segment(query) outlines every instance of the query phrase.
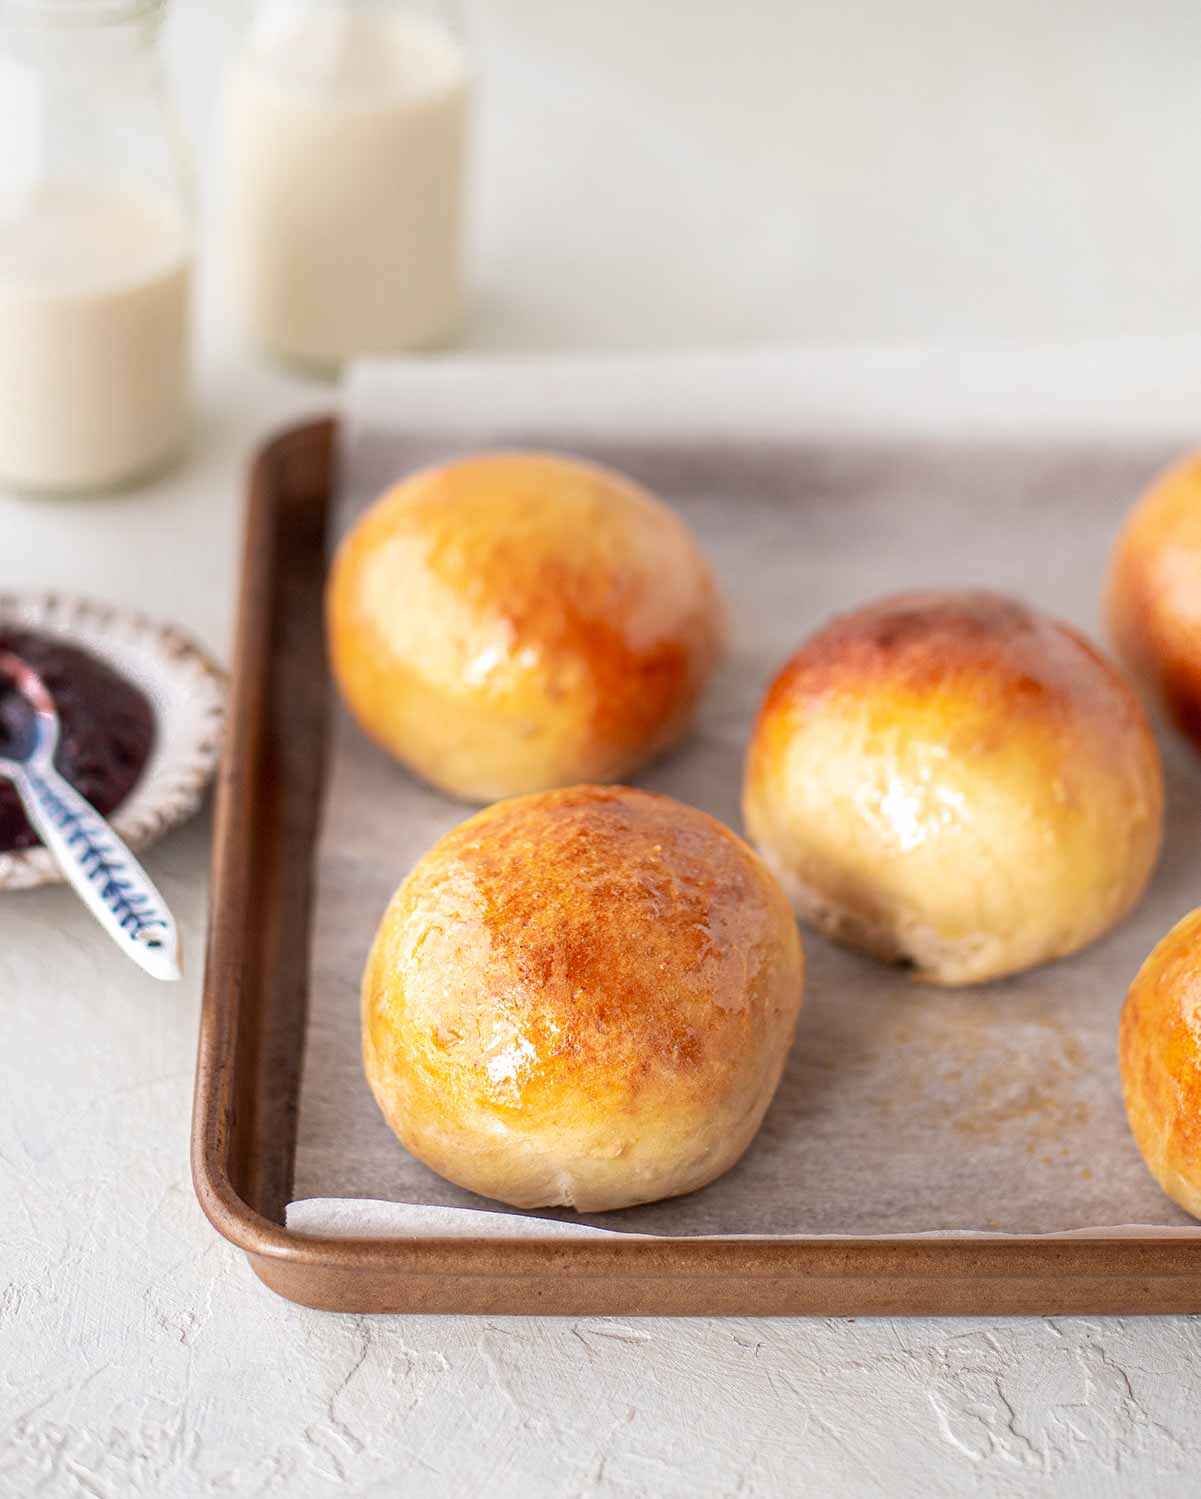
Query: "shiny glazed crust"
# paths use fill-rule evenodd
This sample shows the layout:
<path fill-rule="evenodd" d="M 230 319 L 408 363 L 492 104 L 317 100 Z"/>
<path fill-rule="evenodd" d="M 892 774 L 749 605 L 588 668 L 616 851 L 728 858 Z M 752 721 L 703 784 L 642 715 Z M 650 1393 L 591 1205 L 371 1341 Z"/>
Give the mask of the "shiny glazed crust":
<path fill-rule="evenodd" d="M 1195 743 L 1201 744 L 1201 455 L 1190 456 L 1158 477 L 1130 514 L 1115 549 L 1108 586 L 1108 629 L 1115 646 L 1132 670 L 1161 696 L 1176 722 Z"/>
<path fill-rule="evenodd" d="M 795 921 L 780 888 L 749 848 L 715 819 L 665 797 L 621 787 L 582 786 L 502 802 L 474 816 L 437 843 L 404 881 L 383 918 L 365 970 L 362 995 L 365 1071 L 380 1107 L 404 1146 L 443 1176 L 473 1191 L 518 1206 L 564 1205 L 592 1212 L 694 1191 L 730 1168 L 750 1143 L 774 1094 L 792 1038 L 801 1000 L 804 961 Z"/>
<path fill-rule="evenodd" d="M 743 791 L 747 832 L 802 914 L 833 937 L 889 960 L 908 960 L 927 981 L 954 986 L 979 982 L 1068 954 L 1092 940 L 1127 912 L 1144 890 L 1161 842 L 1163 787 L 1159 754 L 1138 701 L 1117 671 L 1077 633 L 1010 600 L 989 593 L 932 593 L 893 597 L 835 620 L 811 639 L 784 667 L 765 698 L 752 736 Z"/>
<path fill-rule="evenodd" d="M 421 776 L 453 795 L 478 802 L 577 782 L 617 780 L 682 735 L 719 651 L 720 611 L 714 579 L 687 528 L 672 512 L 626 479 L 593 465 L 543 454 L 499 453 L 419 472 L 386 494 L 347 536 L 335 560 L 327 597 L 327 626 L 333 670 L 346 702 L 366 732 Z"/>
<path fill-rule="evenodd" d="M 1194 910 L 1177 924 L 1152 951 L 1130 987 L 1121 1018 L 1119 1050 L 1122 1083 L 1128 1118 L 1136 1143 L 1155 1180 L 1172 1199 L 1193 1216 L 1201 1219 L 1201 910 Z"/>

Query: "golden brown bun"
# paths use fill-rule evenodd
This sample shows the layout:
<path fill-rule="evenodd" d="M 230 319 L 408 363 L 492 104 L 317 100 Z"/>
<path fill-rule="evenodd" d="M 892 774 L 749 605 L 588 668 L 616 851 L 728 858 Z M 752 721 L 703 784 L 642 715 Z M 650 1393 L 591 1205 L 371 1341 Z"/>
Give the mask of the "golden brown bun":
<path fill-rule="evenodd" d="M 748 833 L 801 912 L 829 935 L 889 960 L 909 960 L 923 979 L 949 986 L 980 982 L 1070 953 L 1096 937 L 1129 910 L 1143 890 L 1160 848 L 1163 791 L 1159 754 L 1138 702 L 1117 671 L 1076 632 L 1007 599 L 988 593 L 930 593 L 890 598 L 836 620 L 813 637 L 784 667 L 765 698 L 752 738 L 743 795 Z"/>
<path fill-rule="evenodd" d="M 431 783 L 463 799 L 484 801 L 576 782 L 619 779 L 683 734 L 719 649 L 720 609 L 714 580 L 687 528 L 672 512 L 628 480 L 594 465 L 542 454 L 499 453 L 420 472 L 392 489 L 359 522 L 338 551 L 327 596 L 328 635 L 334 672 L 348 706 L 369 735 Z"/>
<path fill-rule="evenodd" d="M 520 1207 L 563 1205 L 592 1212 L 697 1190 L 728 1169 L 750 1144 L 776 1088 L 801 1006 L 802 951 L 792 912 L 773 878 L 741 840 L 709 816 L 665 797 L 626 788 L 582 786 L 502 802 L 477 814 L 438 842 L 401 885 L 383 919 L 365 970 L 363 989 L 364 1059 L 368 1080 L 391 1127 L 414 1155 L 458 1185 Z"/>
<path fill-rule="evenodd" d="M 1201 745 L 1201 455 L 1191 456 L 1160 475 L 1132 511 L 1118 540 L 1111 567 L 1108 590 L 1108 622 L 1110 635 L 1120 654 L 1134 672 L 1156 690 L 1181 728 L 1197 743 Z"/>
<path fill-rule="evenodd" d="M 1194 910 L 1177 924 L 1152 951 L 1130 987 L 1121 1018 L 1119 1050 L 1122 1083 L 1129 1122 L 1137 1144 L 1152 1175 L 1170 1197 L 1193 1216 L 1201 1218 L 1201 1026 L 1201 910 Z"/>

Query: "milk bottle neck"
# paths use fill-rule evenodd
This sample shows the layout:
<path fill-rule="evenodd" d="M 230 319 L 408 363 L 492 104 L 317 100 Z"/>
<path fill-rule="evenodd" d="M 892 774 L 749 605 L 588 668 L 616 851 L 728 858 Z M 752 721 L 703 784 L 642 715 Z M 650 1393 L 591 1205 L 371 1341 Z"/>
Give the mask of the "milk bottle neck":
<path fill-rule="evenodd" d="M 271 43 L 297 26 L 313 19 L 321 19 L 327 24 L 332 20 L 378 19 L 401 18 L 434 25 L 461 39 L 463 28 L 462 10 L 458 0 L 256 0 L 253 9 L 251 42 L 269 47 Z"/>
<path fill-rule="evenodd" d="M 0 153 L 0 219 L 21 212 L 20 202 L 47 184 L 80 183 L 92 189 L 108 184 L 155 194 L 168 203 L 182 230 L 191 226 L 191 181 L 181 132 L 168 95 L 156 40 L 165 11 L 164 0 L 0 0 L 0 111 L 4 148 Z"/>

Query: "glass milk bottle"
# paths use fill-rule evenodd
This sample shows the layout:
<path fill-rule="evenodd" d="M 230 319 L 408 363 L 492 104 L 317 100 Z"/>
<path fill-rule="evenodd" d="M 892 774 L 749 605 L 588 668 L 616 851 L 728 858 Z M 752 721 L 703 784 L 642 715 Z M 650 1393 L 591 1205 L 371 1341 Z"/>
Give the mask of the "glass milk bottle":
<path fill-rule="evenodd" d="M 457 325 L 461 307 L 461 223 L 470 75 L 459 33 L 447 8 L 414 0 L 260 0 L 246 43 L 228 78 L 225 105 L 229 274 L 250 334 L 263 349 L 287 360 L 330 368 L 359 353 L 422 349 L 446 343 Z"/>
<path fill-rule="evenodd" d="M 115 486 L 157 470 L 179 451 L 185 431 L 188 387 L 187 356 L 192 219 L 181 139 L 166 96 L 156 45 L 164 0 L 0 0 L 0 482 L 23 489 L 73 492 Z"/>

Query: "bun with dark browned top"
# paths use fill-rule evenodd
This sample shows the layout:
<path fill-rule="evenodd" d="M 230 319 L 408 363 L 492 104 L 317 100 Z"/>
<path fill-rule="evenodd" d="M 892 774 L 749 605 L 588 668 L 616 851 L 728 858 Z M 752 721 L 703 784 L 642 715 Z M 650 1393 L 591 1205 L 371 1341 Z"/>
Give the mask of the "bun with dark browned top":
<path fill-rule="evenodd" d="M 802 951 L 792 912 L 774 879 L 741 840 L 709 816 L 665 797 L 621 787 L 582 786 L 502 802 L 474 816 L 435 845 L 400 886 L 382 921 L 365 970 L 362 998 L 364 1057 L 368 1080 L 391 1127 L 412 1153 L 447 1178 L 476 1192 L 521 1207 L 560 1205 L 596 1212 L 692 1191 L 726 1171 L 751 1143 L 776 1088 L 794 1032 L 802 991 Z"/>
<path fill-rule="evenodd" d="M 832 621 L 799 650 L 778 675 L 762 705 L 747 758 L 743 808 L 748 834 L 803 915 L 832 936 L 888 960 L 909 961 L 924 980 L 951 985 L 979 982 L 1063 956 L 1087 944 L 1124 915 L 1141 895 L 1158 854 L 1164 789 L 1158 752 L 1140 705 L 1119 673 L 1079 633 L 1012 600 L 991 593 L 927 593 L 892 597 Z"/>
<path fill-rule="evenodd" d="M 498 452 L 419 472 L 388 492 L 355 526 L 337 553 L 326 598 L 332 666 L 344 699 L 365 731 L 410 768 L 450 794 L 478 802 L 585 781 L 618 780 L 683 734 L 720 648 L 720 606 L 711 572 L 687 528 L 674 513 L 624 477 L 592 464 L 544 454 Z"/>

